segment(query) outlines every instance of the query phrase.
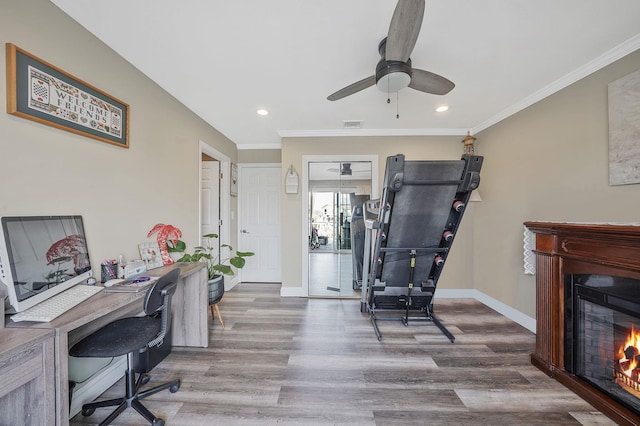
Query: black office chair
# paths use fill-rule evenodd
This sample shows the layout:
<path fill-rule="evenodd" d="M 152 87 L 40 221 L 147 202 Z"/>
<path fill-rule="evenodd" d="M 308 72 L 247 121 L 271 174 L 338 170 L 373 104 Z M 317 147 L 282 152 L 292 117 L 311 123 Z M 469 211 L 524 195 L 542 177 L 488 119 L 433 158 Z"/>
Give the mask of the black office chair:
<path fill-rule="evenodd" d="M 150 378 L 148 374 L 141 373 L 136 381 L 134 365 L 134 353 L 141 353 L 152 347 L 160 345 L 169 329 L 171 322 L 171 298 L 175 291 L 180 270 L 175 269 L 161 277 L 147 291 L 144 301 L 144 311 L 146 316 L 125 318 L 119 319 L 103 327 L 74 345 L 68 353 L 73 357 L 115 357 L 127 354 L 127 369 L 125 373 L 125 387 L 126 393 L 124 397 L 84 404 L 82 408 L 82 416 L 91 416 L 97 407 L 118 406 L 100 425 L 108 425 L 128 407 L 132 407 L 149 421 L 154 426 L 164 426 L 164 420 L 158 418 L 139 401 L 162 390 L 168 389 L 173 393 L 177 392 L 180 387 L 180 380 L 174 380 L 140 393 L 140 387 L 148 382 Z"/>

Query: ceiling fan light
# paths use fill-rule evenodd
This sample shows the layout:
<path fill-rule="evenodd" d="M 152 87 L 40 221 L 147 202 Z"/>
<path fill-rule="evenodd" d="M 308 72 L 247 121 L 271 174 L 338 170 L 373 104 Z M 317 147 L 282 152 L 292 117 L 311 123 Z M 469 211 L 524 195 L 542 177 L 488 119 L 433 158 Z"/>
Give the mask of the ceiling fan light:
<path fill-rule="evenodd" d="M 376 84 L 379 90 L 386 93 L 393 93 L 397 92 L 402 89 L 407 88 L 411 80 L 410 75 L 404 72 L 392 72 L 380 77 Z"/>

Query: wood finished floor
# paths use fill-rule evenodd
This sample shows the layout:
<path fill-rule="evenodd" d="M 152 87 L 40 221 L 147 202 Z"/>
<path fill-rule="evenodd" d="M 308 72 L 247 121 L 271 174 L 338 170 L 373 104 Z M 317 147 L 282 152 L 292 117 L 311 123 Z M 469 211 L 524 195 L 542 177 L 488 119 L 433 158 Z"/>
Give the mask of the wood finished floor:
<path fill-rule="evenodd" d="M 534 334 L 478 302 L 470 299 L 445 299 L 436 301 L 435 313 L 457 338 L 452 345 L 431 322 L 411 322 L 407 328 L 398 321 L 379 322 L 384 339 L 378 343 L 367 315 L 360 313 L 359 300 L 279 298 L 280 285 L 243 283 L 226 293 L 220 306 L 226 327 L 224 331 L 217 320 L 210 326 L 210 348 L 177 348 L 152 371 L 152 379 L 148 386 L 176 377 L 181 378 L 183 387 L 176 393 L 162 392 L 145 400 L 145 405 L 172 425 L 480 425 L 610 425 L 614 423 L 570 391 L 532 366 L 528 358 L 536 343 Z M 145 420 L 129 407 L 116 421 L 114 425 L 142 425 Z M 74 416 L 71 424 L 95 424 L 107 416 L 111 409 L 99 409 L 90 417 Z M 118 397 L 123 389 L 122 381 L 106 392 L 105 397 Z"/>

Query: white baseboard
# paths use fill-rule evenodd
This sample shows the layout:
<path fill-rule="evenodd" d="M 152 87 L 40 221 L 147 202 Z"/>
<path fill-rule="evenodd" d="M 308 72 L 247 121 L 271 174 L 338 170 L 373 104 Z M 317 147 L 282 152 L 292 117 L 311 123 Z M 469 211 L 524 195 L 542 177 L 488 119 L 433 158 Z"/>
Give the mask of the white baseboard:
<path fill-rule="evenodd" d="M 308 297 L 308 290 L 301 287 L 289 287 L 281 286 L 281 297 Z"/>
<path fill-rule="evenodd" d="M 475 289 L 436 289 L 435 298 L 472 298 L 479 301 L 494 310 L 531 331 L 535 333 L 536 331 L 536 320 L 497 300 Z"/>
<path fill-rule="evenodd" d="M 80 412 L 83 404 L 93 401 L 124 376 L 127 365 L 126 356 L 114 358 L 113 362 L 88 380 L 82 383 L 78 383 L 73 391 L 70 412 L 70 418 L 74 416 Z"/>
<path fill-rule="evenodd" d="M 536 329 L 536 320 L 497 300 L 475 289 L 436 289 L 436 298 L 468 298 L 475 299 L 501 314 L 531 331 L 535 333 Z M 282 286 L 280 293 L 281 297 L 308 297 L 308 291 L 300 287 L 286 287 Z"/>

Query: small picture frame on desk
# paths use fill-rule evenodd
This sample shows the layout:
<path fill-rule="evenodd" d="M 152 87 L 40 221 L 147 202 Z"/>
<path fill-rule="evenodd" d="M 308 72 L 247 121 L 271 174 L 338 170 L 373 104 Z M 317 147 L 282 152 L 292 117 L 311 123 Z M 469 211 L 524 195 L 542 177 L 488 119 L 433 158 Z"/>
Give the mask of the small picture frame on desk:
<path fill-rule="evenodd" d="M 139 250 L 141 258 L 146 263 L 147 270 L 155 268 L 162 267 L 163 263 L 158 243 L 156 242 L 147 242 L 139 244 Z"/>

